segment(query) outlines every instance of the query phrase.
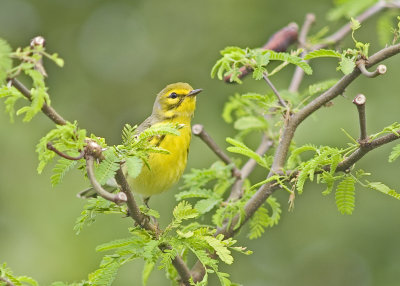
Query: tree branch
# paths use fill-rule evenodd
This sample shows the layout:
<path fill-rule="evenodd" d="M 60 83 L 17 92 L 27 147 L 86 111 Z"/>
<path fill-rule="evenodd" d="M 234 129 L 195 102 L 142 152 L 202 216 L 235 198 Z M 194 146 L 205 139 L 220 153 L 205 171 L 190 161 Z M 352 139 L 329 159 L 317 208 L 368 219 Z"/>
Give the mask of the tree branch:
<path fill-rule="evenodd" d="M 229 165 L 229 164 L 233 165 L 232 172 L 233 176 L 238 178 L 242 177 L 240 171 L 235 165 L 229 156 L 225 154 L 222 150 L 205 130 L 203 125 L 199 124 L 195 124 L 192 128 L 192 133 L 200 138 L 222 161 Z"/>
<path fill-rule="evenodd" d="M 5 282 L 5 286 L 16 286 L 15 284 L 11 282 L 8 278 L 4 277 L 0 277 L 0 281 L 1 281 Z"/>
<path fill-rule="evenodd" d="M 98 144 L 92 141 L 89 141 L 84 151 L 86 158 L 86 167 L 88 176 L 95 191 L 101 196 L 106 199 L 114 202 L 118 204 L 126 202 L 128 208 L 129 216 L 138 224 L 147 230 L 153 232 L 158 237 L 160 231 L 156 225 L 152 224 L 149 220 L 140 210 L 136 202 L 124 175 L 121 168 L 117 172 L 115 178 L 120 187 L 122 192 L 115 194 L 110 193 L 103 189 L 95 177 L 93 168 L 94 160 L 101 157 L 101 148 Z M 190 271 L 181 256 L 177 256 L 171 261 L 181 278 L 181 282 L 186 286 L 190 285 L 189 281 L 191 276 Z M 68 122 L 62 117 L 50 106 L 45 103 L 42 108 L 42 112 L 52 120 L 55 124 L 64 125 Z M 20 82 L 16 78 L 9 79 L 13 86 L 23 94 L 28 100 L 32 101 L 32 97 L 30 91 Z M 60 152 L 56 149 L 48 146 L 48 148 L 64 158 L 71 159 L 78 159 L 73 157 L 69 158 L 65 156 L 69 156 Z M 16 286 L 12 284 L 7 284 L 7 286 Z M 95 143 L 94 145 L 90 143 Z"/>
<path fill-rule="evenodd" d="M 269 76 L 265 73 L 264 72 L 263 77 L 264 79 L 270 87 L 278 99 L 279 102 L 281 106 L 287 109 L 287 107 L 286 103 L 280 95 L 278 91 L 268 77 Z"/>
<path fill-rule="evenodd" d="M 298 41 L 299 43 L 299 47 L 302 48 L 307 49 L 307 44 L 306 42 L 308 33 L 312 25 L 315 21 L 315 15 L 311 13 L 307 14 L 303 25 L 301 29 Z M 291 92 L 297 92 L 298 90 L 304 75 L 304 70 L 299 67 L 296 66 L 290 85 L 288 90 Z M 304 51 L 301 56 L 303 57 L 304 55 Z"/>
<path fill-rule="evenodd" d="M 400 1 L 392 1 L 389 5 L 388 1 L 382 0 L 377 2 L 377 3 L 366 10 L 355 19 L 361 23 L 385 9 L 387 8 L 400 7 Z M 313 49 L 319 49 L 324 48 L 331 44 L 334 44 L 339 42 L 352 31 L 351 28 L 351 24 L 347 22 L 347 24 L 333 34 L 324 39 L 324 43 L 314 46 Z"/>
<path fill-rule="evenodd" d="M 359 116 L 360 130 L 360 137 L 359 139 L 360 143 L 365 141 L 367 138 L 366 119 L 365 108 L 366 98 L 363 94 L 359 94 L 354 98 L 353 102 L 357 107 L 358 112 Z"/>
<path fill-rule="evenodd" d="M 60 125 L 66 125 L 67 121 L 56 112 L 51 106 L 46 103 L 44 103 L 42 109 L 41 109 L 43 113 L 51 119 L 55 124 Z M 13 78 L 10 80 L 13 86 L 18 90 L 30 101 L 32 101 L 32 97 L 30 91 L 20 82 L 17 79 Z"/>
<path fill-rule="evenodd" d="M 361 73 L 367 77 L 372 78 L 382 75 L 386 73 L 387 69 L 385 65 L 378 65 L 378 66 L 374 72 L 371 72 L 366 69 L 364 60 L 362 60 L 357 63 L 357 67 L 360 69 Z"/>
<path fill-rule="evenodd" d="M 95 177 L 93 165 L 94 165 L 94 157 L 90 155 L 86 155 L 86 168 L 88 177 L 96 193 L 105 199 L 113 202 L 117 204 L 121 204 L 126 202 L 127 200 L 127 196 L 122 192 L 115 194 L 108 192 L 102 188 L 102 187 Z"/>

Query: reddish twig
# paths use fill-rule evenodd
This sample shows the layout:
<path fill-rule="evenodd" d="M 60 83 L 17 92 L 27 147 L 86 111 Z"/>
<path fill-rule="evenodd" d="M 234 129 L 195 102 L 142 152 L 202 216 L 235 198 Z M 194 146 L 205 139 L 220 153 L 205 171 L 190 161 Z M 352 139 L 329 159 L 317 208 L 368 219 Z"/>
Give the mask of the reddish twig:
<path fill-rule="evenodd" d="M 61 157 L 62 157 L 69 160 L 79 160 L 83 158 L 85 154 L 85 150 L 82 150 L 80 154 L 81 155 L 79 155 L 75 157 L 69 155 L 62 152 L 55 148 L 53 144 L 50 142 L 48 142 L 46 146 L 48 147 L 46 148 L 54 152 Z"/>

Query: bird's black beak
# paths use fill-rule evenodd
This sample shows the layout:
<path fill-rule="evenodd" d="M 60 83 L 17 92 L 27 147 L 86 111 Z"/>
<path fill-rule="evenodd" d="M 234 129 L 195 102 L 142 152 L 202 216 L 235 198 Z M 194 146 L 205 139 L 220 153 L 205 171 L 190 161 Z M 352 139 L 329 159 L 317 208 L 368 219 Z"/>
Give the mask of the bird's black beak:
<path fill-rule="evenodd" d="M 186 95 L 189 96 L 195 96 L 204 90 L 202 89 L 195 89 L 191 91 Z"/>

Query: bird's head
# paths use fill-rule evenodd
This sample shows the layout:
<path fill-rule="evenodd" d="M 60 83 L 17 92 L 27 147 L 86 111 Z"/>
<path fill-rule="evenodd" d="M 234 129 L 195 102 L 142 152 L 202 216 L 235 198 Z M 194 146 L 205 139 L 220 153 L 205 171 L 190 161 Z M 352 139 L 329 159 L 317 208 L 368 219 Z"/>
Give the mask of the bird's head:
<path fill-rule="evenodd" d="M 200 93 L 203 89 L 193 89 L 190 85 L 186 83 L 178 82 L 167 86 L 159 93 L 154 104 L 153 113 L 164 119 L 170 119 L 175 118 L 180 116 L 187 117 L 191 117 L 193 116 L 196 104 L 196 95 Z"/>

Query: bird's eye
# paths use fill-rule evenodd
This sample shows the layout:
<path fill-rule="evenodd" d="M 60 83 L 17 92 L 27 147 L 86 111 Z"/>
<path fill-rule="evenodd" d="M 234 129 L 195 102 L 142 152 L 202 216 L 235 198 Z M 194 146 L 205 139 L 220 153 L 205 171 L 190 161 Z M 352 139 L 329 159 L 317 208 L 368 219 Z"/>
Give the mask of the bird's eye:
<path fill-rule="evenodd" d="M 178 95 L 174 92 L 173 92 L 167 97 L 174 99 L 175 97 L 176 99 Z"/>

